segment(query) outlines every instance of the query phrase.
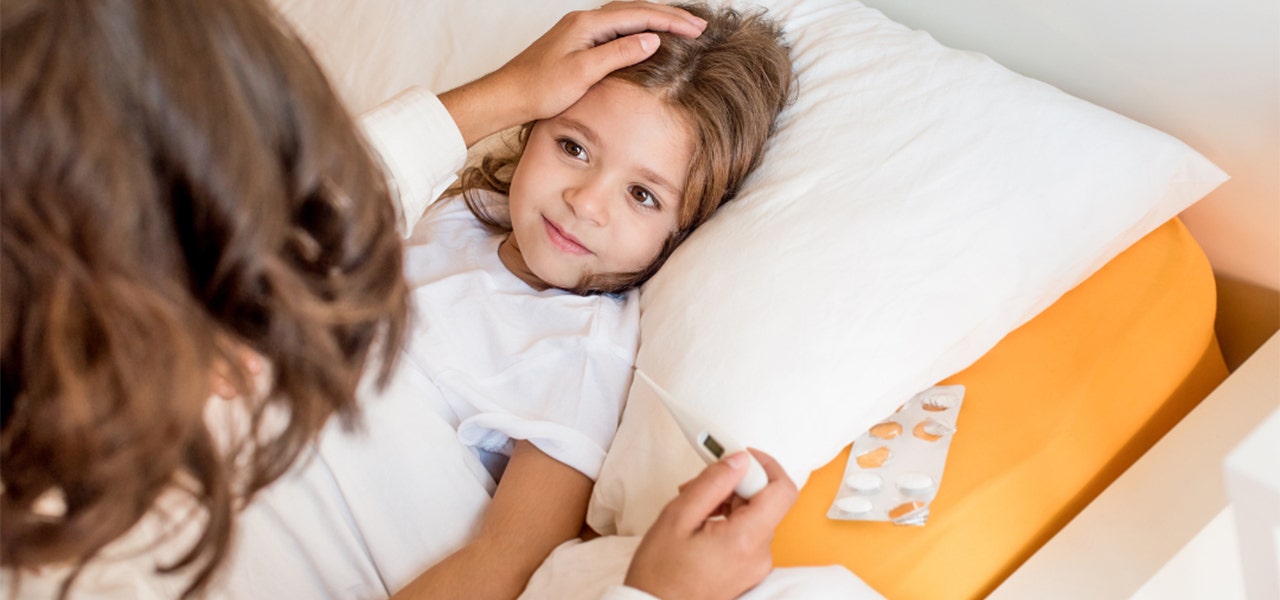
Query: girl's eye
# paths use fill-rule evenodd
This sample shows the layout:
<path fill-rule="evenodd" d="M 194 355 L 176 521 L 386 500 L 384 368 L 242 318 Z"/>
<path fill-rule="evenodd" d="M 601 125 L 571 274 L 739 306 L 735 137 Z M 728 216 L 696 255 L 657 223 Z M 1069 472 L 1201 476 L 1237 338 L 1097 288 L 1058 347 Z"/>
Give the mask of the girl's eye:
<path fill-rule="evenodd" d="M 582 146 L 570 139 L 564 138 L 557 141 L 563 152 L 572 157 L 581 160 L 586 160 L 586 150 Z"/>
<path fill-rule="evenodd" d="M 658 200 L 656 196 L 648 190 L 639 186 L 630 186 L 629 192 L 634 201 L 642 205 L 651 208 L 659 208 Z"/>

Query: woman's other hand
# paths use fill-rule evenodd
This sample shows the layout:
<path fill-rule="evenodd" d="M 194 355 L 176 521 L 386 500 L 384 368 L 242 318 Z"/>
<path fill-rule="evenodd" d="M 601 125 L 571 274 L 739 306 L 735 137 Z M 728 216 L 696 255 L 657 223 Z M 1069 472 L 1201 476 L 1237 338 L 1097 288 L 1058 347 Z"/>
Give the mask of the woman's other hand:
<path fill-rule="evenodd" d="M 766 471 L 770 483 L 748 501 L 733 495 L 733 489 L 746 473 L 746 455 L 737 454 L 708 466 L 699 476 L 682 486 L 680 494 L 665 507 L 638 547 L 625 580 L 627 585 L 664 599 L 694 599 L 735 598 L 759 583 L 772 569 L 771 543 L 774 531 L 798 496 L 796 486 L 773 458 L 758 450 L 750 450 Z"/>

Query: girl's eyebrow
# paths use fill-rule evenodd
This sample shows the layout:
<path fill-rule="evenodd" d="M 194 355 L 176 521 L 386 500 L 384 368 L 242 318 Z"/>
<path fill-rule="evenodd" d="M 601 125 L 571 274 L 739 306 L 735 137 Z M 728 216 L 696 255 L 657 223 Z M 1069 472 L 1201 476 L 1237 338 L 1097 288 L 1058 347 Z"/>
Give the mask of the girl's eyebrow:
<path fill-rule="evenodd" d="M 560 116 L 556 120 L 569 127 L 579 132 L 591 145 L 599 146 L 603 145 L 599 136 L 588 126 L 570 117 Z"/>
<path fill-rule="evenodd" d="M 642 167 L 639 171 L 642 177 L 657 186 L 666 188 L 674 197 L 679 198 L 682 192 L 679 189 L 660 175 L 651 169 Z"/>

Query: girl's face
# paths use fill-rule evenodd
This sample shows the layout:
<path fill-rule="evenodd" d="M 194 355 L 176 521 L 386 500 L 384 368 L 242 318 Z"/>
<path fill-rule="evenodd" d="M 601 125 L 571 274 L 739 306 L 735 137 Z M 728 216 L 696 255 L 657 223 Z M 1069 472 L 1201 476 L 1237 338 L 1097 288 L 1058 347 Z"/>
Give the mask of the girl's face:
<path fill-rule="evenodd" d="M 680 115 L 653 94 L 630 83 L 607 78 L 590 89 L 579 101 L 558 116 L 535 123 L 509 188 L 512 233 L 498 251 L 508 269 L 535 288 L 573 288 L 590 275 L 620 274 L 642 270 L 654 261 L 667 237 L 676 230 L 679 206 L 693 149 L 692 134 Z"/>

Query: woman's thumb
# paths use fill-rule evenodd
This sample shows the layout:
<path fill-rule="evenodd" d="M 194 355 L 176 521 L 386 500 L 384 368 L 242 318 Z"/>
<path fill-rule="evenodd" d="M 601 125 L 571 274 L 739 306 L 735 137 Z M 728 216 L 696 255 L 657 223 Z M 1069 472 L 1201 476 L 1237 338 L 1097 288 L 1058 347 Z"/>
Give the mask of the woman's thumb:
<path fill-rule="evenodd" d="M 685 483 L 678 496 L 670 502 L 668 507 L 679 528 L 686 529 L 695 528 L 717 511 L 721 504 L 732 498 L 734 487 L 745 477 L 747 460 L 745 452 L 729 456 L 708 466 L 695 478 Z"/>

